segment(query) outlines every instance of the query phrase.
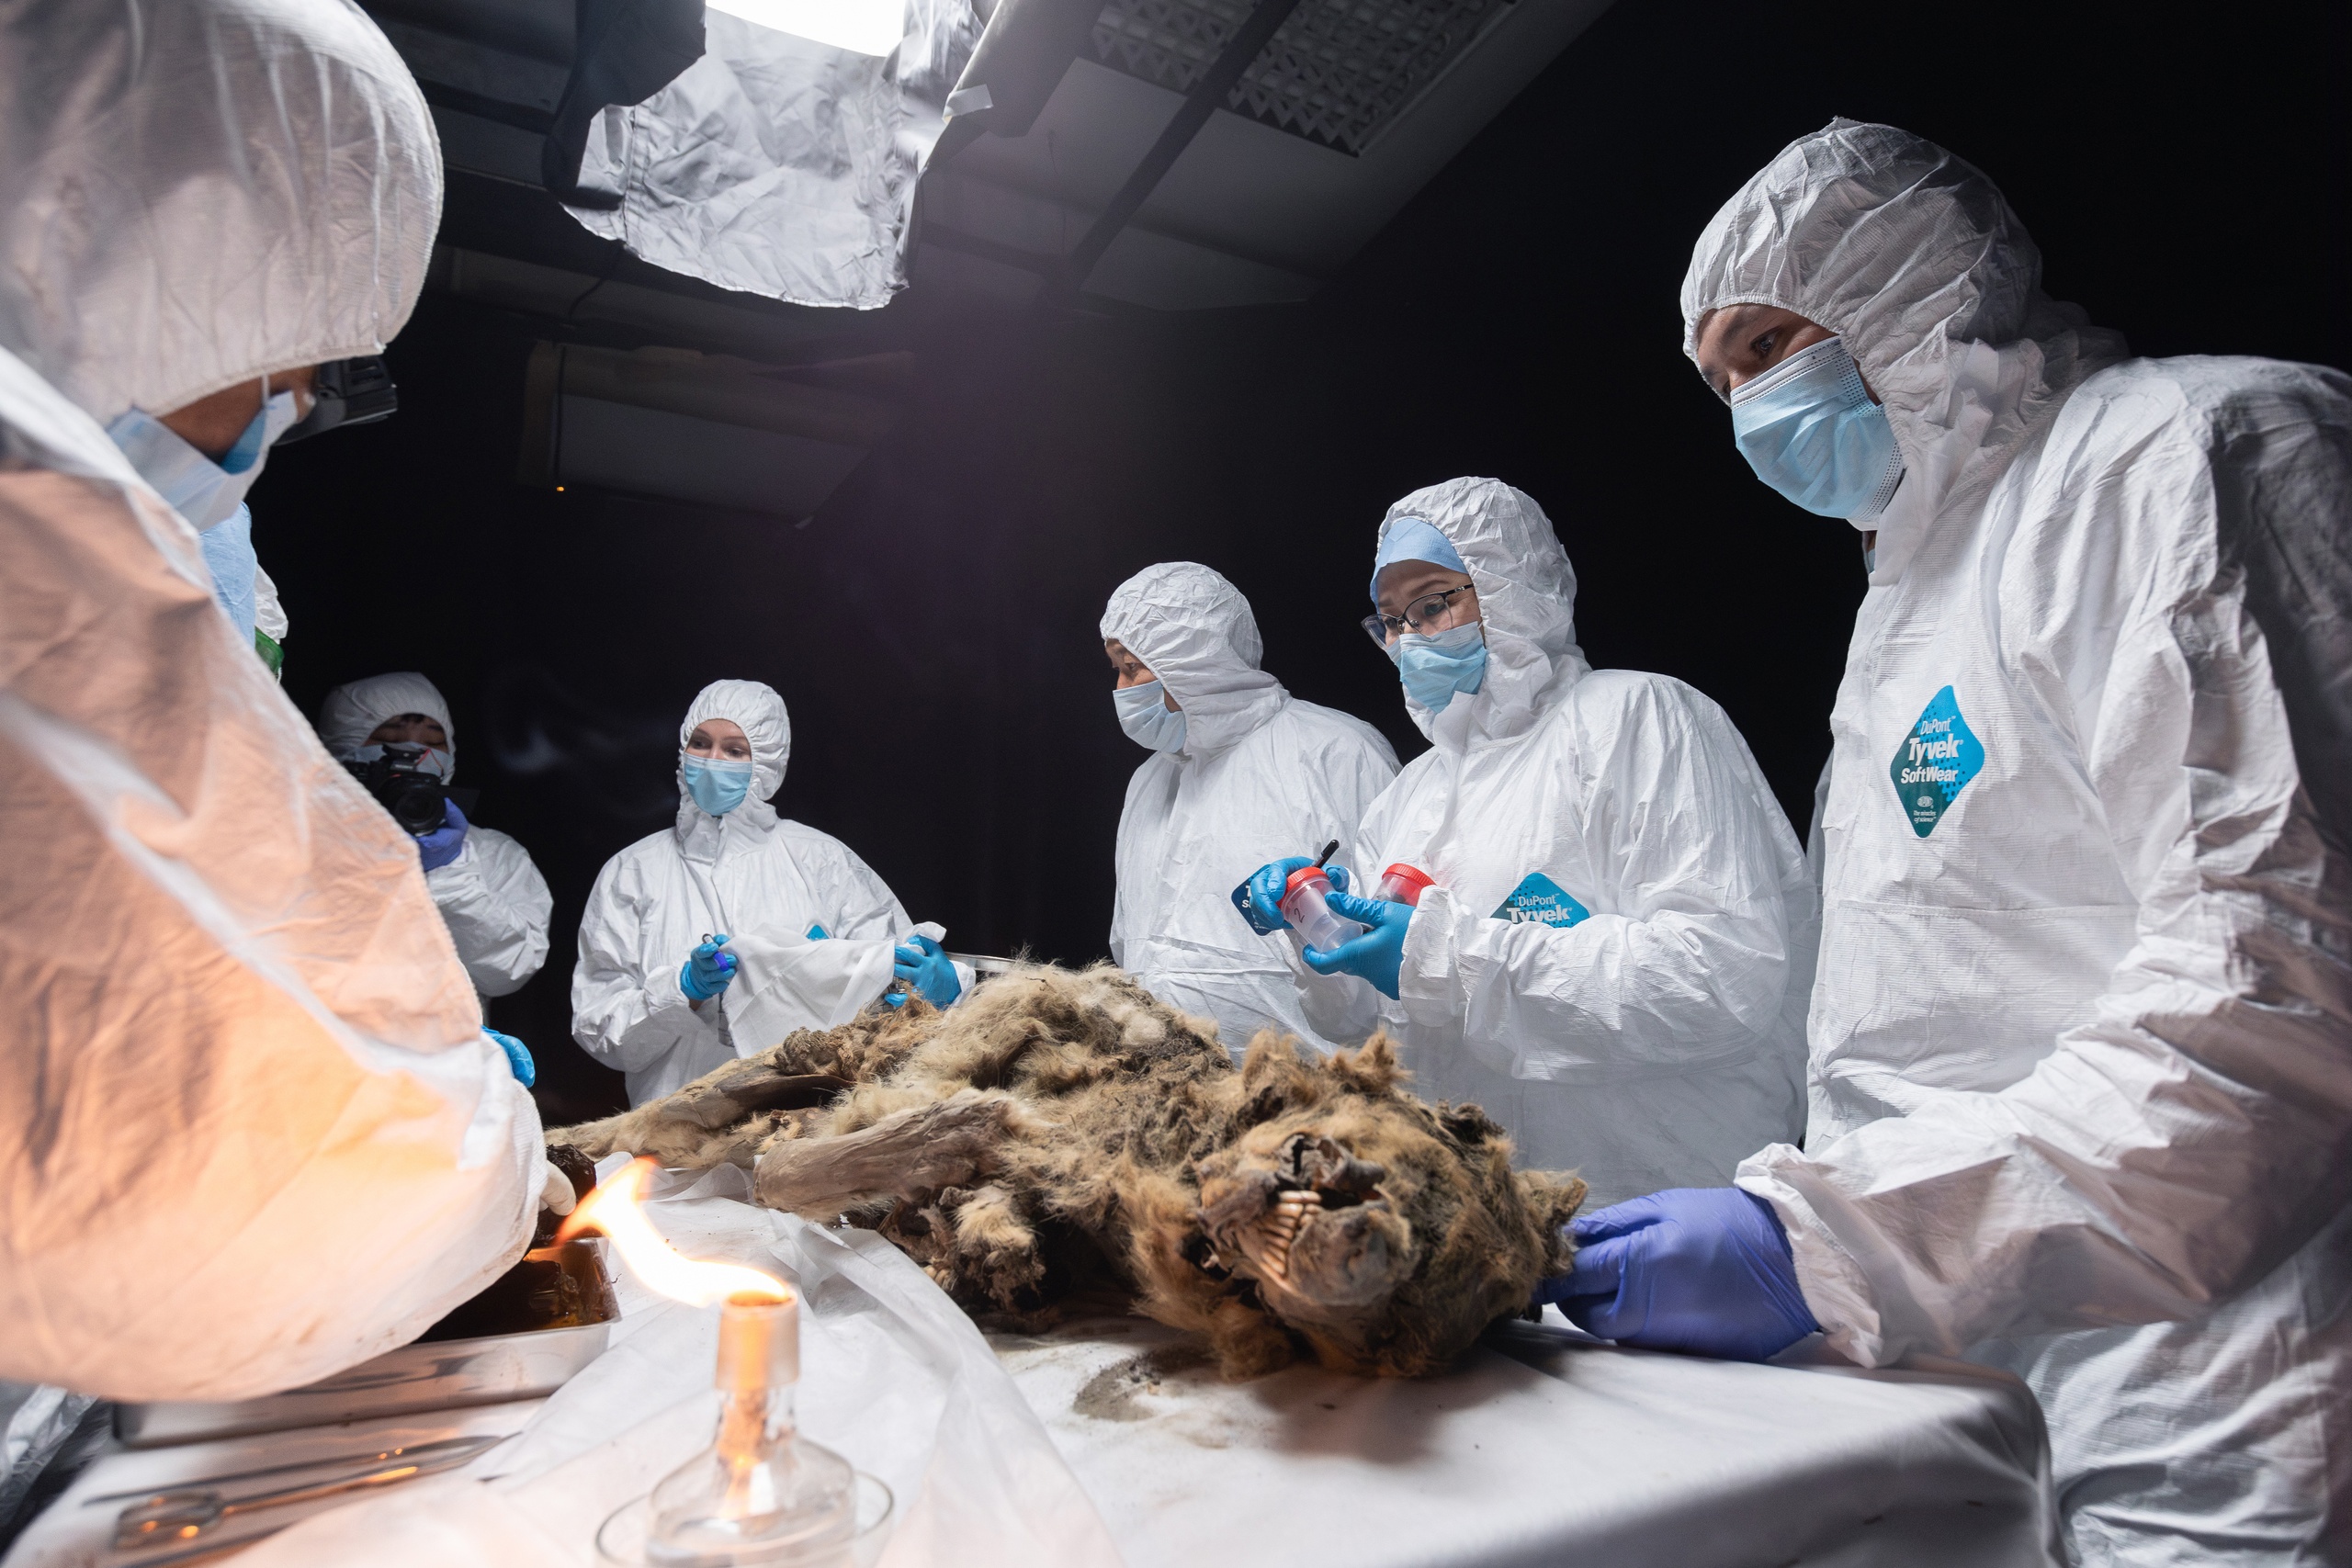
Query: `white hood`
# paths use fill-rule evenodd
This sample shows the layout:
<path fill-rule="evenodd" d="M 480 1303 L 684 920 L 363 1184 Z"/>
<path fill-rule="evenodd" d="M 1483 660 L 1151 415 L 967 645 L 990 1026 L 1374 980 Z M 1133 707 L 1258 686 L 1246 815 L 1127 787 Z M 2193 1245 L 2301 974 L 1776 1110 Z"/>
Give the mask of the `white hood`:
<path fill-rule="evenodd" d="M 437 136 L 417 85 L 375 24 L 347 0 L 117 0 L 111 5 L 10 6 L 0 16 L 0 341 L 103 425 L 133 406 L 158 414 L 263 374 L 379 351 L 407 320 L 420 290 L 440 209 L 442 181 Z"/>
<path fill-rule="evenodd" d="M 445 698 L 430 680 L 416 671 L 391 672 L 346 683 L 331 690 L 321 705 L 318 732 L 331 755 L 349 762 L 378 727 L 399 715 L 413 713 L 432 717 L 443 727 L 454 778 L 455 730 Z"/>
<path fill-rule="evenodd" d="M 779 821 L 770 801 L 781 786 L 790 750 L 790 727 L 782 696 L 763 682 L 723 679 L 708 685 L 695 697 L 679 728 L 679 742 L 682 753 L 695 728 L 710 718 L 730 719 L 743 729 L 752 750 L 753 778 L 746 799 L 722 818 L 706 813 L 685 788 L 682 764 L 677 776 L 680 801 L 674 826 L 681 852 L 696 862 L 717 862 L 729 840 L 741 841 L 744 834 L 763 835 Z"/>
<path fill-rule="evenodd" d="M 1684 352 L 1693 357 L 1704 317 L 1722 306 L 1756 302 L 1786 308 L 1838 333 L 1885 409 L 1908 469 L 1898 502 L 1902 516 L 1925 517 L 1988 486 L 2027 435 L 2086 378 L 2126 353 L 2120 335 L 2093 327 L 2079 308 L 2050 299 L 2041 290 L 2041 254 L 1993 182 L 1962 160 L 1908 131 L 1842 119 L 1786 147 L 1713 217 L 1698 241 L 1681 291 Z"/>
<path fill-rule="evenodd" d="M 752 748 L 755 768 L 750 798 L 764 803 L 779 790 L 789 757 L 791 737 L 788 716 L 783 699 L 774 689 L 761 682 L 739 680 L 722 680 L 710 683 L 696 696 L 681 726 L 679 737 L 682 750 L 696 727 L 712 718 L 729 719 L 743 729 Z"/>
<path fill-rule="evenodd" d="M 1238 590 L 1214 570 L 1193 562 L 1174 562 L 1151 566 L 1122 584 L 1111 598 L 1099 626 L 1102 637 L 1119 642 L 1148 667 L 1185 713 L 1185 755 L 1213 754 L 1231 746 L 1272 718 L 1289 698 L 1277 679 L 1259 668 L 1263 648 L 1250 604 Z"/>
<path fill-rule="evenodd" d="M 1489 656 L 1483 682 L 1474 697 L 1450 705 L 1445 715 L 1434 715 L 1407 695 L 1408 709 L 1420 729 L 1441 747 L 1457 751 L 1475 742 L 1522 733 L 1544 709 L 1589 668 L 1576 641 L 1573 617 L 1576 581 L 1572 567 L 1548 517 L 1532 497 L 1495 479 L 1462 478 L 1415 491 L 1391 506 L 1379 529 L 1374 556 L 1397 520 L 1424 520 L 1442 533 L 1459 553 L 1477 592 Z"/>

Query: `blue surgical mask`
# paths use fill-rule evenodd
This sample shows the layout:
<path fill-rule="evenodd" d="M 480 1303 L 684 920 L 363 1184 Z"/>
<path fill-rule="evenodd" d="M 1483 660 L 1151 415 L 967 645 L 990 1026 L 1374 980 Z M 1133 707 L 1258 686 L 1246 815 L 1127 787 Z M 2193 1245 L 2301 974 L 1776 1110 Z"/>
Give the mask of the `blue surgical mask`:
<path fill-rule="evenodd" d="M 1186 737 L 1186 719 L 1182 710 L 1170 711 L 1164 702 L 1164 687 L 1155 681 L 1134 686 L 1114 689 L 1113 694 L 1117 719 L 1123 730 L 1138 744 L 1155 751 L 1174 752 L 1182 750 Z"/>
<path fill-rule="evenodd" d="M 1480 688 L 1487 658 L 1482 624 L 1475 622 L 1430 635 L 1405 633 L 1388 646 L 1387 652 L 1397 667 L 1405 691 L 1417 703 L 1434 713 L 1443 711 L 1457 694 L 1475 694 Z"/>
<path fill-rule="evenodd" d="M 713 817 L 723 817 L 744 802 L 752 780 L 755 763 L 748 761 L 728 761 L 682 754 L 681 773 L 687 791 L 700 808 Z"/>
<path fill-rule="evenodd" d="M 296 421 L 294 393 L 283 390 L 268 397 L 230 451 L 216 462 L 142 410 L 130 409 L 108 424 L 107 433 L 141 475 L 177 513 L 201 533 L 232 518 L 263 468 L 271 445 Z"/>
<path fill-rule="evenodd" d="M 241 504 L 228 519 L 202 531 L 198 537 L 213 581 L 216 599 L 245 644 L 252 644 L 256 616 L 258 564 L 251 538 L 252 519 L 249 510 Z"/>
<path fill-rule="evenodd" d="M 1730 400 L 1736 442 L 1759 479 L 1796 504 L 1817 514 L 1867 524 L 1883 512 L 1905 474 L 1903 461 L 1884 410 L 1871 400 L 1860 371 L 1839 339 L 1833 336 L 1801 351 L 1731 392 Z"/>

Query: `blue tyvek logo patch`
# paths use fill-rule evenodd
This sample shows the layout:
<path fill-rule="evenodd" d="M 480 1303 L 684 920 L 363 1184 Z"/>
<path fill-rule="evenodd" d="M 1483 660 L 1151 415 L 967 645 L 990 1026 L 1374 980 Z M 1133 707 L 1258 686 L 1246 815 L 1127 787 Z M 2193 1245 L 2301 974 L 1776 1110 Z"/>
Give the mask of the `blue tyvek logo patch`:
<path fill-rule="evenodd" d="M 1890 765 L 1890 773 L 1900 803 L 1917 837 L 1925 838 L 1932 831 L 1965 785 L 1978 774 L 1984 764 L 1985 752 L 1958 708 L 1952 686 L 1946 685 L 1930 700 Z"/>
<path fill-rule="evenodd" d="M 1493 918 L 1518 923 L 1540 923 L 1555 927 L 1571 927 L 1589 917 L 1589 910 L 1542 873 L 1529 874 L 1493 913 Z"/>

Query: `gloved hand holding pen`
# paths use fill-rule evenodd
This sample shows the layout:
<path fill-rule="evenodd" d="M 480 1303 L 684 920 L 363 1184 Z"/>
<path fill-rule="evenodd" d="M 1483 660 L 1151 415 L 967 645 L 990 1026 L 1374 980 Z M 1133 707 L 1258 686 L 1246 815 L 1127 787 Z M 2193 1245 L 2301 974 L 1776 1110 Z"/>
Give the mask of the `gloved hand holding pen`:
<path fill-rule="evenodd" d="M 680 972 L 679 987 L 692 1003 L 697 1004 L 719 994 L 733 981 L 737 968 L 736 956 L 723 950 L 731 938 L 724 933 L 707 936 L 694 950 Z"/>
<path fill-rule="evenodd" d="M 1309 857 L 1295 856 L 1264 864 L 1234 891 L 1233 902 L 1256 934 L 1268 935 L 1289 928 L 1280 908 L 1290 875 L 1300 869 L 1321 863 L 1334 891 L 1345 893 L 1350 887 L 1350 874 L 1345 866 L 1327 863 Z"/>

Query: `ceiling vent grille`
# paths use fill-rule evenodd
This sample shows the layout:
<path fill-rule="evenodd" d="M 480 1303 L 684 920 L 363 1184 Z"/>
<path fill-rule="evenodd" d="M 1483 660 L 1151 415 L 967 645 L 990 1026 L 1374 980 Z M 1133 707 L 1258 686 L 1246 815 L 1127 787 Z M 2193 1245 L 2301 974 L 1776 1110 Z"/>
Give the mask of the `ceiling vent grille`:
<path fill-rule="evenodd" d="M 1513 0 L 1303 0 L 1227 99 L 1227 108 L 1342 152 L 1357 155 L 1504 10 Z M 1180 92 L 1189 92 L 1252 9 L 1249 0 L 1109 0 L 1093 33 L 1097 58 L 1112 68 Z"/>

